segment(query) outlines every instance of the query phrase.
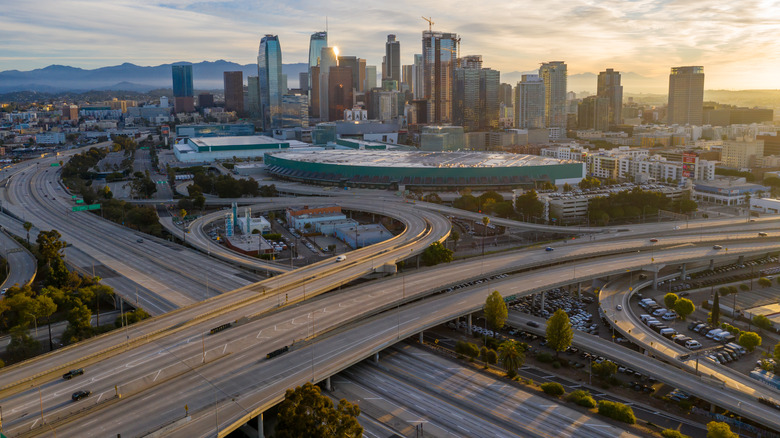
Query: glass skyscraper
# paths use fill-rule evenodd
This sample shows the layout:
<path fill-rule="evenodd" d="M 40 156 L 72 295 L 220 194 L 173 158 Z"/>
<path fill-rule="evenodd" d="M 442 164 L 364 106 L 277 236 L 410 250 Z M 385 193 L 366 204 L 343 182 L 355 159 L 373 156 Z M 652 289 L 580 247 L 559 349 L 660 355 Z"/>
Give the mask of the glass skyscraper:
<path fill-rule="evenodd" d="M 623 88 L 621 84 L 621 77 L 620 73 L 610 68 L 605 71 L 599 73 L 597 85 L 597 96 L 606 99 L 608 103 L 608 122 L 610 126 L 620 125 L 622 122 L 622 108 Z"/>
<path fill-rule="evenodd" d="M 428 101 L 427 109 L 428 115 L 427 119 L 429 123 L 439 124 L 452 122 L 452 105 L 453 75 L 459 41 L 457 34 L 434 31 L 422 31 L 422 49 L 423 81 L 422 86 L 423 98 Z"/>
<path fill-rule="evenodd" d="M 515 96 L 514 127 L 518 129 L 541 129 L 545 128 L 545 85 L 543 80 L 537 75 L 522 75 L 521 81 L 517 83 L 515 90 Z"/>
<path fill-rule="evenodd" d="M 281 123 L 281 99 L 287 90 L 283 88 L 284 83 L 282 75 L 282 54 L 278 36 L 274 35 L 266 35 L 261 40 L 258 57 L 258 70 L 260 98 L 260 107 L 264 129 L 267 130 L 279 127 Z"/>
<path fill-rule="evenodd" d="M 193 97 L 194 95 L 192 64 L 187 64 L 185 65 L 173 65 L 172 68 L 173 93 L 175 97 Z"/>
<path fill-rule="evenodd" d="M 311 68 L 318 66 L 322 48 L 326 47 L 328 46 L 327 37 L 327 32 L 317 32 L 312 34 L 310 38 L 308 71 L 309 73 L 309 89 L 311 89 L 313 77 L 312 78 Z"/>
<path fill-rule="evenodd" d="M 682 67 L 672 67 L 669 79 L 669 85 L 667 119 L 667 124 L 692 125 L 701 125 L 703 114 L 703 102 L 704 74 L 702 66 L 686 66 Z"/>

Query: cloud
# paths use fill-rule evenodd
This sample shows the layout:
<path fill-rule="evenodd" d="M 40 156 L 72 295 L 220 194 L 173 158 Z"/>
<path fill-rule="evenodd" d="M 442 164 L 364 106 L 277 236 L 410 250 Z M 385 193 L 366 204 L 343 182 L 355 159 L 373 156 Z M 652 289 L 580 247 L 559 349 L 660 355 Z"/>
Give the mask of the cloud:
<path fill-rule="evenodd" d="M 566 60 L 571 74 L 600 71 L 608 67 L 658 78 L 659 86 L 664 86 L 671 65 L 704 65 L 708 88 L 780 88 L 776 73 L 780 68 L 780 40 L 775 36 L 780 26 L 780 0 L 742 0 L 738 2 L 703 0 L 544 0 L 494 0 L 489 7 L 477 7 L 473 0 L 428 1 L 423 4 L 412 0 L 383 1 L 325 0 L 210 0 L 206 1 L 182 0 L 35 0 L 26 2 L 6 2 L 0 21 L 0 70 L 37 68 L 56 63 L 89 68 L 126 62 L 148 65 L 184 60 L 193 61 L 225 59 L 242 63 L 255 62 L 259 41 L 263 34 L 279 34 L 285 63 L 307 61 L 309 34 L 324 29 L 327 15 L 330 44 L 340 46 L 342 53 L 366 58 L 369 65 L 380 66 L 387 34 L 396 34 L 401 43 L 402 63 L 412 63 L 414 53 L 421 52 L 421 33 L 428 25 L 420 16 L 432 16 L 435 30 L 458 33 L 461 37 L 461 54 L 481 54 L 488 67 L 508 72 L 533 70 L 541 61 Z"/>

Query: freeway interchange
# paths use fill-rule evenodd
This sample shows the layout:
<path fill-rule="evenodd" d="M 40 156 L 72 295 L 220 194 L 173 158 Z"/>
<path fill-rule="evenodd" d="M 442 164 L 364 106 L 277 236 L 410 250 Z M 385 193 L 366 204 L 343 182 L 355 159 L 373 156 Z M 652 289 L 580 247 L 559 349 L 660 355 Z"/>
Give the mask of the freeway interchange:
<path fill-rule="evenodd" d="M 99 436 L 118 434 L 136 437 L 170 425 L 182 436 L 222 436 L 279 402 L 285 390 L 308 381 L 320 381 L 413 334 L 481 308 L 488 293 L 498 289 L 504 296 L 528 294 L 569 283 L 618 274 L 651 266 L 765 253 L 778 250 L 777 239 L 756 239 L 755 231 L 732 230 L 745 227 L 724 221 L 716 223 L 719 233 L 705 235 L 700 227 L 694 237 L 682 230 L 679 236 L 665 237 L 662 245 L 651 245 L 642 237 L 616 239 L 617 233 L 607 239 L 576 241 L 556 246 L 556 251 L 524 250 L 486 256 L 401 274 L 334 291 L 338 287 L 374 271 L 377 267 L 415 256 L 433 242 L 447 238 L 450 222 L 439 214 L 414 205 L 379 199 L 338 199 L 340 205 L 395 217 L 406 225 L 406 230 L 394 239 L 349 253 L 347 264 L 330 259 L 254 283 L 241 279 L 227 254 L 221 262 L 189 250 L 172 249 L 167 242 L 151 239 L 138 249 L 136 234 L 91 215 L 73 216 L 63 195 L 56 188 L 55 173 L 38 166 L 28 166 L 9 189 L 10 209 L 34 211 L 38 229 L 58 228 L 71 243 L 120 272 L 131 276 L 151 290 L 158 290 L 162 298 L 188 288 L 188 272 L 215 263 L 233 275 L 214 276 L 211 283 L 223 294 L 193 297 L 161 316 L 36 358 L 0 372 L 0 384 L 5 428 L 17 434 L 45 434 L 55 428 L 58 436 L 83 436 L 85 429 Z M 197 247 L 206 243 L 199 231 L 206 222 L 220 218 L 218 213 L 195 224 L 187 242 Z M 304 200 L 280 198 L 254 206 L 276 209 L 301 204 Z M 64 369 L 83 366 L 88 370 L 86 375 L 70 381 L 59 380 Z M 89 387 L 93 397 L 74 403 L 67 398 L 71 392 Z M 291 350 L 274 359 L 265 359 L 268 352 L 289 345 Z M 236 323 L 231 328 L 209 336 L 210 329 L 225 323 Z M 651 224 L 641 231 L 655 234 L 669 224 Z M 476 287 L 453 288 L 470 279 L 483 279 Z M 711 242 L 728 243 L 728 252 L 715 252 Z M 334 203 L 333 199 L 314 198 L 306 202 Z M 756 403 L 756 414 L 768 409 Z M 187 403 L 190 417 L 184 416 Z"/>

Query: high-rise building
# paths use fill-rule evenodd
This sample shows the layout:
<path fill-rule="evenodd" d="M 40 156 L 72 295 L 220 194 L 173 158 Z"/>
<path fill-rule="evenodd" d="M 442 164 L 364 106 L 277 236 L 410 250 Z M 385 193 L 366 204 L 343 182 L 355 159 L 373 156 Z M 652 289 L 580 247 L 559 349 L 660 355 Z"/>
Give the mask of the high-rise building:
<path fill-rule="evenodd" d="M 352 70 L 353 88 L 355 90 L 359 89 L 358 84 L 359 76 L 358 71 L 359 65 L 358 58 L 354 56 L 338 56 L 338 66 L 348 67 Z"/>
<path fill-rule="evenodd" d="M 377 66 L 366 66 L 365 81 L 364 91 L 367 92 L 372 89 L 377 87 Z"/>
<path fill-rule="evenodd" d="M 306 72 L 299 72 L 299 85 L 298 89 L 300 89 L 303 93 L 308 95 L 309 85 L 309 73 L 308 71 Z"/>
<path fill-rule="evenodd" d="M 319 119 L 320 117 L 320 76 L 320 66 L 315 66 L 310 69 L 312 88 L 311 86 L 310 93 L 311 99 L 309 102 L 309 114 L 312 118 Z"/>
<path fill-rule="evenodd" d="M 610 68 L 605 71 L 600 73 L 598 77 L 597 90 L 597 96 L 606 99 L 608 104 L 608 116 L 609 126 L 614 126 L 622 124 L 622 104 L 623 88 L 621 84 L 621 77 L 620 73 Z"/>
<path fill-rule="evenodd" d="M 211 108 L 215 106 L 214 101 L 214 96 L 210 93 L 205 92 L 203 93 L 199 93 L 198 98 L 198 108 Z"/>
<path fill-rule="evenodd" d="M 61 120 L 73 120 L 78 121 L 79 118 L 78 113 L 79 108 L 77 105 L 69 104 L 64 104 L 61 109 L 62 113 Z"/>
<path fill-rule="evenodd" d="M 452 102 L 453 74 L 459 41 L 457 35 L 453 33 L 444 33 L 430 30 L 422 32 L 422 64 L 423 68 L 422 97 L 428 101 L 428 123 L 439 124 L 452 122 Z"/>
<path fill-rule="evenodd" d="M 414 99 L 423 99 L 423 77 L 422 54 L 414 54 L 414 63 L 413 82 L 412 87 L 414 95 Z"/>
<path fill-rule="evenodd" d="M 686 66 L 684 67 L 672 67 L 669 79 L 669 87 L 667 117 L 668 124 L 691 125 L 702 125 L 703 104 L 704 74 L 702 66 Z"/>
<path fill-rule="evenodd" d="M 512 107 L 513 98 L 512 96 L 513 92 L 511 84 L 501 83 L 499 89 L 499 103 L 504 105 L 507 107 Z"/>
<path fill-rule="evenodd" d="M 514 127 L 518 129 L 542 129 L 546 127 L 545 116 L 545 84 L 541 77 L 537 75 L 522 75 L 521 80 L 517 85 L 515 89 L 514 114 Z"/>
<path fill-rule="evenodd" d="M 409 85 L 409 91 L 413 93 L 414 91 L 414 65 L 402 65 L 402 83 Z"/>
<path fill-rule="evenodd" d="M 177 113 L 188 113 L 194 111 L 194 92 L 192 66 L 191 64 L 185 64 L 181 65 L 172 65 L 172 76 L 174 100 L 174 111 Z"/>
<path fill-rule="evenodd" d="M 539 70 L 539 75 L 544 82 L 545 92 L 545 121 L 546 127 L 556 127 L 565 130 L 567 122 L 566 111 L 567 77 L 567 67 L 565 63 L 561 61 L 555 61 L 542 64 Z"/>
<path fill-rule="evenodd" d="M 260 93 L 259 88 L 259 80 L 258 76 L 248 76 L 247 81 L 247 110 L 251 118 L 258 119 L 260 118 L 260 106 L 259 97 Z"/>
<path fill-rule="evenodd" d="M 365 92 L 366 65 L 366 59 L 358 59 L 358 91 L 361 93 Z"/>
<path fill-rule="evenodd" d="M 453 92 L 453 124 L 461 126 L 468 131 L 483 130 L 498 127 L 499 109 L 499 99 L 498 92 L 500 81 L 498 71 L 487 68 L 482 68 L 482 57 L 477 54 L 459 59 L 459 68 L 454 69 Z"/>
<path fill-rule="evenodd" d="M 287 94 L 282 96 L 282 104 L 281 127 L 284 128 L 308 127 L 308 97 L 304 94 Z"/>
<path fill-rule="evenodd" d="M 329 78 L 330 68 L 338 65 L 337 55 L 333 47 L 323 47 L 321 51 L 319 64 L 320 68 L 319 73 L 319 114 L 321 119 L 328 120 L 329 118 L 330 105 L 329 94 Z"/>
<path fill-rule="evenodd" d="M 244 112 L 243 99 L 243 72 L 240 71 L 223 72 L 225 99 L 225 111 L 234 111 L 239 115 Z"/>
<path fill-rule="evenodd" d="M 332 66 L 329 71 L 328 80 L 329 112 L 329 121 L 344 120 L 344 111 L 353 107 L 352 76 L 352 68 L 345 66 Z"/>
<path fill-rule="evenodd" d="M 387 36 L 385 59 L 385 74 L 383 78 L 384 79 L 394 80 L 400 83 L 401 81 L 400 47 L 400 42 L 396 40 L 396 35 L 391 34 Z"/>
<path fill-rule="evenodd" d="M 327 47 L 328 44 L 327 39 L 327 32 L 317 32 L 312 34 L 310 38 L 308 70 L 309 76 L 309 81 L 308 86 L 310 90 L 312 86 L 312 79 L 311 68 L 319 65 L 319 58 L 321 55 L 322 48 Z"/>
<path fill-rule="evenodd" d="M 282 53 L 278 36 L 274 35 L 265 35 L 261 40 L 258 56 L 258 71 L 260 94 L 260 104 L 263 126 L 265 130 L 276 128 L 280 126 L 281 102 L 281 97 L 286 93 L 286 89 L 283 89 L 282 64 Z"/>
<path fill-rule="evenodd" d="M 609 101 L 606 97 L 594 96 L 588 96 L 581 101 L 578 105 L 577 125 L 578 129 L 605 131 L 609 128 L 610 123 L 609 114 Z"/>

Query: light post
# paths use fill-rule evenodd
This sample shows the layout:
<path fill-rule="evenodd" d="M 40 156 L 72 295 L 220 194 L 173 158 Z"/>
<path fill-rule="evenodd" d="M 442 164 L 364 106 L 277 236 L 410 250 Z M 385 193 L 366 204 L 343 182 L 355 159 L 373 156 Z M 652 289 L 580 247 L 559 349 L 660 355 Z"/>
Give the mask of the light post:
<path fill-rule="evenodd" d="M 25 312 L 26 315 L 33 317 L 34 321 L 35 331 L 35 335 L 37 339 L 38 334 L 37 325 L 37 319 L 35 315 Z"/>

